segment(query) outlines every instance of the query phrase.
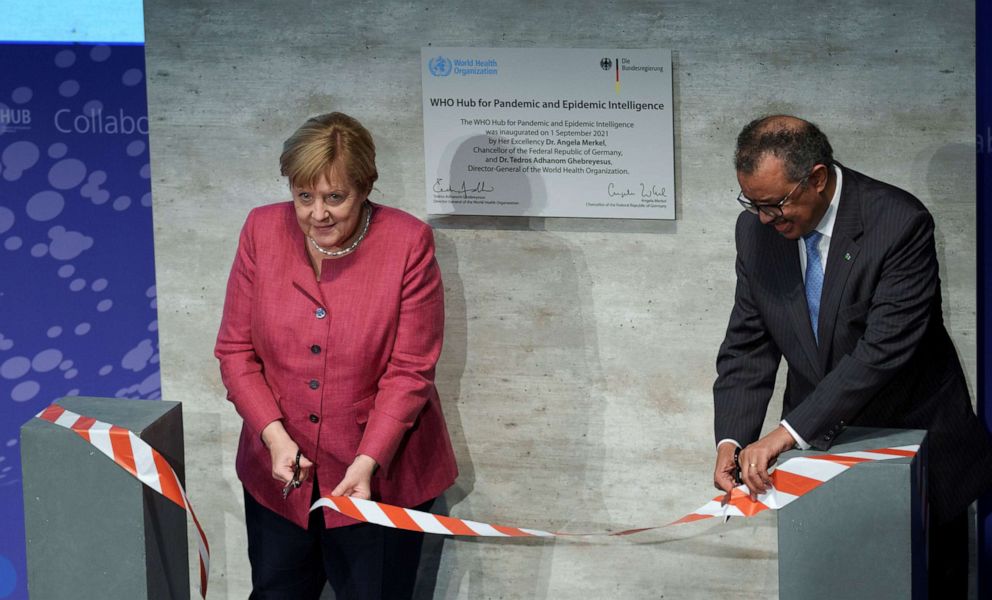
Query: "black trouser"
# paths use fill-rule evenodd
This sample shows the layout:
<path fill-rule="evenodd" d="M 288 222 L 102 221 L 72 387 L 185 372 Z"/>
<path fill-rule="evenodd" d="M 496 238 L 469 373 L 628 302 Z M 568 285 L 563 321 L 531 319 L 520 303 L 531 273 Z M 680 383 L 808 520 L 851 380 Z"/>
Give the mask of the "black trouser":
<path fill-rule="evenodd" d="M 968 533 L 969 523 L 967 508 L 959 515 L 943 523 L 935 524 L 931 523 L 931 529 L 929 533 L 928 580 L 929 596 L 930 600 L 946 599 L 951 600 L 968 599 L 969 537 Z"/>
<path fill-rule="evenodd" d="M 245 491 L 245 512 L 253 590 L 249 600 L 318 600 L 326 582 L 330 583 L 337 600 L 407 600 L 413 596 L 424 534 L 383 527 L 369 523 L 326 529 L 321 511 L 311 512 L 308 529 L 303 529 L 258 503 Z M 415 508 L 426 512 L 433 500 Z"/>

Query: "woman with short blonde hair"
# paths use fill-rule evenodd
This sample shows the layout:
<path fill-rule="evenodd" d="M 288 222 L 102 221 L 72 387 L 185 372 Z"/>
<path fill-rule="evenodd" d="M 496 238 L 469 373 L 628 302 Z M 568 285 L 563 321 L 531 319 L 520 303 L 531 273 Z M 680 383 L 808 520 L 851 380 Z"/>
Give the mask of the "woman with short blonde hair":
<path fill-rule="evenodd" d="M 328 580 L 338 599 L 407 598 L 412 594 L 423 535 L 358 522 L 326 509 L 309 513 L 310 504 L 321 495 L 345 495 L 425 510 L 458 477 L 456 464 L 434 382 L 435 366 L 441 351 L 444 319 L 443 288 L 430 227 L 407 213 L 367 200 L 377 175 L 373 137 L 358 121 L 339 112 L 311 118 L 286 141 L 279 163 L 294 199 L 253 209 L 246 219 L 229 279 L 223 317 L 215 350 L 229 398 L 244 421 L 235 465 L 243 485 L 254 598 L 317 598 Z"/>

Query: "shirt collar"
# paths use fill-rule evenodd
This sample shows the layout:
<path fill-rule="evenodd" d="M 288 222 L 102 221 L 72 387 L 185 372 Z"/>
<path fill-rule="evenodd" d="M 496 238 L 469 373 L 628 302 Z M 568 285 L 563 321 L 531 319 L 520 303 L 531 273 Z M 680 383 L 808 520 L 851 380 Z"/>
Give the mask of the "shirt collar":
<path fill-rule="evenodd" d="M 836 182 L 835 191 L 828 207 L 816 228 L 824 237 L 831 237 L 835 222 L 841 194 L 842 183 L 843 177 L 841 169 L 836 165 L 832 165 L 836 175 Z"/>

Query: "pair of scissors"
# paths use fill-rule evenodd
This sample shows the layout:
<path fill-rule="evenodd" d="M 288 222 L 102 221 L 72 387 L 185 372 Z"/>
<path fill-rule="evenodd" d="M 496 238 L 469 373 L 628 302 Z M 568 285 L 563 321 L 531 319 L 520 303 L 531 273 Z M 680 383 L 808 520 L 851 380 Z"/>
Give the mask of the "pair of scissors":
<path fill-rule="evenodd" d="M 301 462 L 302 451 L 298 449 L 295 459 L 293 470 L 293 478 L 286 484 L 282 490 L 282 494 L 284 501 L 288 496 L 293 489 L 300 487 L 301 481 L 300 477 L 301 471 L 300 460 Z"/>
<path fill-rule="evenodd" d="M 736 447 L 734 454 L 734 463 L 735 467 L 733 471 L 733 476 L 735 484 L 739 485 L 743 484 L 741 464 L 740 465 L 739 456 L 742 450 L 740 447 Z"/>
<path fill-rule="evenodd" d="M 736 447 L 734 453 L 734 468 L 732 472 L 732 475 L 735 485 L 739 485 L 743 484 L 742 475 L 742 471 L 739 458 L 742 448 Z M 721 504 L 725 505 L 730 498 L 730 494 L 729 492 Z M 724 519 L 724 523 L 728 522 L 731 517 L 729 515 L 725 515 Z"/>

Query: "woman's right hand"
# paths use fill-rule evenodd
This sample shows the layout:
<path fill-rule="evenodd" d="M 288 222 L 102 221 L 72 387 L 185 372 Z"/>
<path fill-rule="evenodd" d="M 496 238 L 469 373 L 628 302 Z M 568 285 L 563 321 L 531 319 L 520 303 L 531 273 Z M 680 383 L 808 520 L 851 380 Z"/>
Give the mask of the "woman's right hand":
<path fill-rule="evenodd" d="M 272 469 L 271 473 L 273 478 L 284 484 L 289 483 L 293 478 L 296 456 L 299 448 L 285 429 L 281 420 L 277 420 L 272 422 L 263 429 L 261 437 L 263 442 L 270 451 Z M 300 481 L 306 480 L 313 465 L 311 461 L 304 456 L 300 457 Z"/>

